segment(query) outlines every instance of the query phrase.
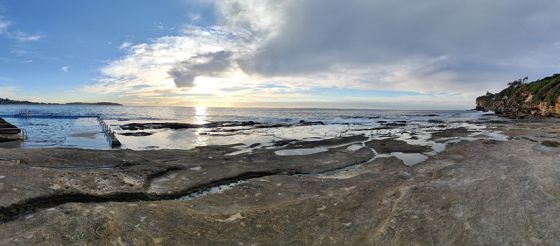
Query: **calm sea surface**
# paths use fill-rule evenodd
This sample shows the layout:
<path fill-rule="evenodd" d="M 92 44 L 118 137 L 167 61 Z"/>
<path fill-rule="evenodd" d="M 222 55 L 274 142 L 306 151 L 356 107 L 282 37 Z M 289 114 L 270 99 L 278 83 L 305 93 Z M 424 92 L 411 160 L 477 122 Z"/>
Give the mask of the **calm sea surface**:
<path fill-rule="evenodd" d="M 480 112 L 466 111 L 432 111 L 378 110 L 332 109 L 262 109 L 240 108 L 165 107 L 117 106 L 67 106 L 35 105 L 0 105 L 0 115 L 16 114 L 23 110 L 29 111 L 35 115 L 53 114 L 62 115 L 102 115 L 104 119 L 125 120 L 171 120 L 192 123 L 196 123 L 202 120 L 207 121 L 246 121 L 251 120 L 265 123 L 276 122 L 297 122 L 301 120 L 316 121 L 323 121 L 337 123 L 357 123 L 361 121 L 368 122 L 367 119 L 372 118 L 397 119 L 412 119 L 433 118 L 436 113 L 438 118 L 469 119 L 479 116 Z"/>

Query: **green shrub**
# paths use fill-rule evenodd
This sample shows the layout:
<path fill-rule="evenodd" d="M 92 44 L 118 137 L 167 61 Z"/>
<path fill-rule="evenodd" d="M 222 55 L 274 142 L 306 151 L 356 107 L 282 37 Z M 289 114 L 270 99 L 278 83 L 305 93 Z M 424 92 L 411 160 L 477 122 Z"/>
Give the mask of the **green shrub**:
<path fill-rule="evenodd" d="M 529 93 L 533 95 L 532 102 L 537 103 L 543 102 L 547 102 L 551 105 L 555 105 L 557 100 L 558 96 L 560 96 L 560 74 L 556 74 L 549 77 L 544 78 L 540 80 L 529 83 L 523 84 L 516 86 L 511 86 L 498 93 L 497 98 L 509 97 L 514 96 L 520 96 L 524 93 Z"/>

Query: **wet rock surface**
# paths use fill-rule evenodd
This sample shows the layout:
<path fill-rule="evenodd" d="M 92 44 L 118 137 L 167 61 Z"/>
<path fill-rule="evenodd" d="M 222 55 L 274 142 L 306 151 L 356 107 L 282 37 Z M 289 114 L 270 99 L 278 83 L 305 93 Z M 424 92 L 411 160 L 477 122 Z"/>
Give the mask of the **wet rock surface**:
<path fill-rule="evenodd" d="M 432 133 L 432 135 L 431 139 L 433 140 L 443 138 L 448 138 L 465 137 L 469 136 L 469 135 L 474 132 L 467 130 L 469 129 L 463 127 L 448 129 L 445 130 Z"/>
<path fill-rule="evenodd" d="M 155 134 L 152 132 L 145 132 L 139 131 L 141 132 L 131 132 L 119 133 L 119 135 L 128 136 L 136 136 L 140 137 L 145 136 L 149 136 Z"/>
<path fill-rule="evenodd" d="M 194 245 L 220 244 L 267 245 L 271 244 L 320 245 L 549 245 L 559 242 L 560 190 L 560 153 L 554 148 L 542 148 L 541 142 L 560 135 L 558 124 L 522 122 L 503 125 L 500 129 L 510 137 L 511 141 L 480 140 L 459 142 L 448 146 L 446 150 L 417 165 L 409 167 L 396 157 L 376 158 L 369 148 L 354 149 L 343 145 L 366 140 L 344 138 L 314 143 L 314 147 L 323 145 L 333 147 L 324 152 L 303 156 L 277 156 L 269 149 L 258 149 L 250 153 L 231 156 L 225 155 L 235 150 L 233 146 L 213 146 L 184 150 L 137 151 L 101 151 L 62 149 L 0 149 L 0 245 L 28 245 L 41 244 L 58 245 L 81 244 L 116 245 Z M 413 145 L 393 139 L 367 141 L 365 145 L 379 152 L 383 149 L 426 151 Z M 184 196 L 233 183 L 229 189 L 181 201 Z M 461 129 L 450 133 L 435 135 L 435 139 L 467 134 Z M 287 145 L 307 147 L 305 142 L 292 142 Z"/>
<path fill-rule="evenodd" d="M 251 121 L 246 122 L 214 122 L 203 124 L 196 124 L 175 122 L 153 123 L 132 123 L 121 125 L 120 128 L 124 130 L 134 130 L 157 129 L 181 129 L 204 128 L 212 128 L 228 126 L 251 126 L 259 124 L 259 123 Z"/>
<path fill-rule="evenodd" d="M 285 145 L 285 148 L 311 148 L 321 146 L 328 146 L 345 145 L 353 143 L 357 143 L 362 142 L 368 140 L 368 138 L 362 135 L 354 135 L 356 136 L 342 137 L 344 138 L 327 139 L 312 141 L 301 141 L 295 140 L 281 141 L 276 143 L 276 146 L 281 146 Z"/>
<path fill-rule="evenodd" d="M 542 145 L 547 147 L 551 147 L 555 148 L 560 147 L 560 142 L 548 140 L 546 140 L 542 142 Z"/>
<path fill-rule="evenodd" d="M 134 130 L 132 131 L 151 129 L 185 129 L 208 128 L 235 127 L 244 127 L 265 128 L 287 127 L 294 126 L 303 126 L 320 125 L 324 125 L 324 123 L 319 121 L 306 121 L 302 120 L 296 124 L 264 124 L 259 122 L 251 121 L 230 121 L 212 122 L 201 124 L 196 124 L 175 122 L 153 123 L 131 123 L 122 125 L 119 127 L 123 130 Z M 228 129 L 231 130 L 236 130 L 234 129 Z"/>
<path fill-rule="evenodd" d="M 395 152 L 408 153 L 419 153 L 428 152 L 432 150 L 430 146 L 411 145 L 406 142 L 401 140 L 389 139 L 385 139 L 381 140 L 373 140 L 366 142 L 366 146 L 375 149 L 377 153 L 382 154 L 386 154 Z"/>

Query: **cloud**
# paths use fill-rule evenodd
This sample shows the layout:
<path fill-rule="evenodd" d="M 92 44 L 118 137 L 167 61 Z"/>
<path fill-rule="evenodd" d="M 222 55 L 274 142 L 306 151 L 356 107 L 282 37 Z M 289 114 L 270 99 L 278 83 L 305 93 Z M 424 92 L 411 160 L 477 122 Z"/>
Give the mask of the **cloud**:
<path fill-rule="evenodd" d="M 526 75 L 535 79 L 555 72 L 560 63 L 556 55 L 560 52 L 560 33 L 555 30 L 560 24 L 560 16 L 555 11 L 560 8 L 560 2 L 544 0 L 526 1 L 497 0 L 489 2 L 484 0 L 463 1 L 429 0 L 412 2 L 404 0 L 387 1 L 383 0 L 287 0 L 283 1 L 263 0 L 225 0 L 212 2 L 219 20 L 213 26 L 199 27 L 189 26 L 180 34 L 158 38 L 150 42 L 126 46 L 126 55 L 106 65 L 102 70 L 102 78 L 95 84 L 87 87 L 88 91 L 107 92 L 121 91 L 133 95 L 183 95 L 189 92 L 204 91 L 206 96 L 209 86 L 214 89 L 216 100 L 240 100 L 243 92 L 245 100 L 255 93 L 270 93 L 264 99 L 294 100 L 276 90 L 263 91 L 259 86 L 273 84 L 291 89 L 292 96 L 296 90 L 300 98 L 314 96 L 304 91 L 316 88 L 340 88 L 364 90 L 414 91 L 426 95 L 439 95 L 437 103 L 447 100 L 449 104 L 466 106 L 471 103 L 473 97 L 488 90 L 496 90 L 504 86 L 505 82 Z M 399 98 L 413 104 L 417 99 Z M 253 88 L 241 90 L 228 90 L 228 88 Z"/>
<path fill-rule="evenodd" d="M 63 72 L 67 73 L 69 70 L 69 66 L 62 66 L 61 69 Z"/>
<path fill-rule="evenodd" d="M 201 15 L 196 13 L 189 13 L 189 15 L 188 15 L 190 20 L 194 22 L 196 22 L 200 20 L 201 19 Z"/>
<path fill-rule="evenodd" d="M 4 18 L 3 16 L 0 16 L 0 35 L 16 40 L 19 42 L 29 42 L 38 41 L 45 38 L 45 36 L 39 33 L 34 34 L 30 34 L 17 30 L 11 30 L 12 23 Z"/>
<path fill-rule="evenodd" d="M 232 53 L 225 51 L 212 52 L 214 53 L 201 54 L 179 63 L 174 66 L 169 72 L 173 79 L 177 87 L 190 87 L 194 86 L 194 81 L 196 77 L 203 76 L 219 77 L 225 75 L 228 71 L 232 70 L 233 63 L 231 59 Z"/>
<path fill-rule="evenodd" d="M 404 0 L 387 1 L 375 0 L 370 1 L 352 0 L 342 2 L 335 0 L 309 1 L 283 1 L 283 5 L 275 7 L 272 24 L 263 24 L 258 18 L 266 15 L 272 8 L 258 8 L 256 1 L 232 1 L 220 1 L 221 9 L 237 9 L 237 11 L 224 11 L 223 18 L 229 23 L 239 22 L 239 15 L 243 16 L 242 25 L 265 37 L 254 54 L 242 60 L 243 70 L 267 76 L 305 76 L 311 73 L 330 73 L 341 67 L 357 68 L 374 68 L 378 66 L 399 66 L 417 60 L 420 67 L 425 61 L 447 56 L 449 62 L 440 62 L 437 70 L 430 65 L 430 76 L 447 73 L 460 78 L 471 76 L 473 65 L 481 67 L 485 77 L 489 72 L 504 76 L 504 70 L 513 74 L 520 64 L 509 64 L 513 61 L 521 61 L 528 56 L 550 54 L 550 44 L 560 38 L 558 32 L 554 31 L 560 22 L 560 17 L 553 11 L 560 7 L 558 2 L 542 0 L 529 2 L 500 0 L 490 2 L 481 0 L 467 1 L 453 1 L 431 0 L 412 3 Z M 417 74 L 419 79 L 428 78 L 425 74 Z M 453 83 L 465 82 L 453 80 L 446 82 Z M 385 78 L 377 76 L 375 80 Z M 489 65 L 492 69 L 484 69 Z"/>
<path fill-rule="evenodd" d="M 45 36 L 41 34 L 28 34 L 20 31 L 16 31 L 16 32 L 10 34 L 10 36 L 20 42 L 31 42 L 38 41 L 45 38 Z"/>
<path fill-rule="evenodd" d="M 128 42 L 124 42 L 120 45 L 119 49 L 126 49 L 132 46 L 132 43 Z"/>
<path fill-rule="evenodd" d="M 130 46 L 127 50 L 127 55 L 117 60 L 112 61 L 101 69 L 102 77 L 96 84 L 87 86 L 84 91 L 103 93 L 123 92 L 130 93 L 139 92 L 141 87 L 144 92 L 148 87 L 154 90 L 167 89 L 174 89 L 179 90 L 183 87 L 191 87 L 195 77 L 204 75 L 209 76 L 214 76 L 228 73 L 226 66 L 230 63 L 226 59 L 234 59 L 232 55 L 239 38 L 221 28 L 209 28 L 189 27 L 184 30 L 181 36 L 167 36 L 156 39 L 153 43 L 144 43 Z M 194 76 L 190 80 L 188 76 Z M 242 52 L 238 50 L 236 54 Z"/>
<path fill-rule="evenodd" d="M 12 23 L 4 19 L 4 17 L 0 16 L 0 35 L 5 34 L 8 30 L 8 29 L 11 24 Z"/>

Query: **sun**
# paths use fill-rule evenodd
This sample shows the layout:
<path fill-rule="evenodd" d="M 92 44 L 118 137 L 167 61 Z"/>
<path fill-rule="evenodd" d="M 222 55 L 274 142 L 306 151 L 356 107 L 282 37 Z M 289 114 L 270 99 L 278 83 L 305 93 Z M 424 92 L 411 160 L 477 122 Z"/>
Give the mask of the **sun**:
<path fill-rule="evenodd" d="M 213 94 L 217 92 L 220 88 L 220 82 L 218 79 L 210 77 L 197 77 L 195 80 L 195 85 L 190 91 L 191 93 L 200 94 L 204 94 L 211 93 Z"/>

